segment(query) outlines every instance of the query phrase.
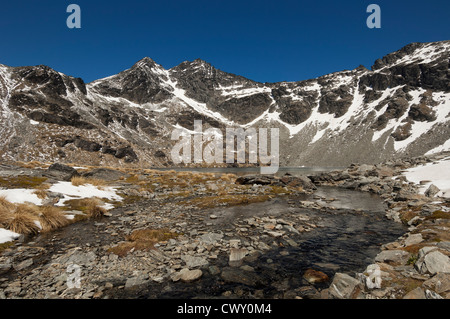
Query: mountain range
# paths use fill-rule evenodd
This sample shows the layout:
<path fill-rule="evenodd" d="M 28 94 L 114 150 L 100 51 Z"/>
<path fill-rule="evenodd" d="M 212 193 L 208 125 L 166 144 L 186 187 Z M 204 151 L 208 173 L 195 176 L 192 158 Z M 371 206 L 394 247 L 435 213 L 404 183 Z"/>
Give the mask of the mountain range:
<path fill-rule="evenodd" d="M 0 158 L 4 161 L 23 161 L 60 162 L 97 165 L 137 165 L 149 167 L 172 166 L 170 152 L 175 142 L 171 140 L 171 132 L 177 128 L 192 132 L 195 120 L 201 120 L 205 127 L 280 128 L 280 166 L 344 166 L 355 162 L 372 164 L 398 157 L 416 156 L 450 149 L 450 41 L 428 43 L 412 43 L 375 61 L 370 70 L 361 65 L 355 69 L 332 73 L 313 79 L 294 82 L 262 83 L 219 70 L 204 60 L 187 61 L 167 70 L 147 56 L 126 70 L 114 75 L 88 83 L 43 65 L 18 67 L 12 67 L 0 64 L 0 137 L 1 141 Z"/>

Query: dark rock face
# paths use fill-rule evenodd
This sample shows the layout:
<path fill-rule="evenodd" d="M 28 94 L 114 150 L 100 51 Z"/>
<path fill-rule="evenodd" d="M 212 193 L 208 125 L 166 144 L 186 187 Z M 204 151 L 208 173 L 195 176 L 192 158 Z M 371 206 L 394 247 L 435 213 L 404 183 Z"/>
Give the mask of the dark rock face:
<path fill-rule="evenodd" d="M 232 98 L 225 101 L 213 107 L 212 108 L 220 113 L 226 117 L 235 119 L 239 124 L 243 124 L 247 123 L 251 121 L 255 118 L 259 116 L 268 108 L 272 101 L 268 95 L 263 93 L 259 94 L 255 94 L 247 97 L 239 98 Z"/>
<path fill-rule="evenodd" d="M 158 103 L 170 98 L 172 95 L 169 91 L 163 88 L 161 83 L 168 78 L 161 78 L 155 70 L 161 67 L 149 58 L 144 58 L 136 63 L 131 69 L 122 72 L 112 78 L 112 79 L 103 81 L 95 86 L 95 91 L 103 95 L 113 97 L 122 97 L 136 103 L 142 104 L 151 102 Z M 116 83 L 120 83 L 120 85 L 116 85 Z"/>
<path fill-rule="evenodd" d="M 324 113 L 328 113 L 335 114 L 336 117 L 340 117 L 346 113 L 351 104 L 354 96 L 349 93 L 349 87 L 342 86 L 335 90 L 325 93 L 322 97 L 320 101 L 319 108 L 319 112 Z"/>
<path fill-rule="evenodd" d="M 114 156 L 120 159 L 125 158 L 126 163 L 127 162 L 136 162 L 138 159 L 137 155 L 131 147 L 132 146 L 127 146 L 125 147 L 119 148 L 116 152 Z"/>

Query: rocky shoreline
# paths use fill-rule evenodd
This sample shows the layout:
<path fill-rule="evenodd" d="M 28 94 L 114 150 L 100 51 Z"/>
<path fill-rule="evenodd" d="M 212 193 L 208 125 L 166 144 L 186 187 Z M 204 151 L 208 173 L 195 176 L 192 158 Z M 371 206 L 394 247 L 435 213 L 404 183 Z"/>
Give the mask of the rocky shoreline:
<path fill-rule="evenodd" d="M 348 169 L 300 177 L 286 175 L 282 177 L 251 176 L 219 178 L 210 174 L 143 172 L 135 173 L 92 169 L 86 173 L 97 178 L 114 180 L 126 200 L 98 220 L 82 220 L 59 230 L 28 239 L 23 238 L 0 252 L 0 298 L 40 299 L 45 298 L 85 299 L 96 298 L 236 298 L 375 299 L 383 298 L 430 299 L 450 298 L 450 274 L 449 199 L 435 197 L 430 193 L 419 195 L 417 185 L 407 182 L 400 174 L 407 168 L 445 158 L 448 154 L 392 161 L 377 165 L 351 165 Z M 383 214 L 394 224 L 407 226 L 406 233 L 380 247 L 376 243 L 367 246 L 368 254 L 361 261 L 363 268 L 361 272 L 349 271 L 337 263 L 315 263 L 300 272 L 289 265 L 297 260 L 296 254 L 306 254 L 301 248 L 313 240 L 313 234 L 348 216 L 375 222 L 379 217 L 366 211 L 334 207 L 335 198 L 317 196 L 316 187 L 329 186 L 351 191 L 375 194 L 384 200 L 387 209 Z M 27 173 L 59 180 L 72 172 L 60 170 L 58 174 L 49 174 L 49 170 L 29 169 Z M 157 231 L 158 240 L 149 245 L 142 238 L 144 231 Z M 316 247 L 318 255 L 324 252 Z M 357 229 L 351 236 L 359 235 Z"/>

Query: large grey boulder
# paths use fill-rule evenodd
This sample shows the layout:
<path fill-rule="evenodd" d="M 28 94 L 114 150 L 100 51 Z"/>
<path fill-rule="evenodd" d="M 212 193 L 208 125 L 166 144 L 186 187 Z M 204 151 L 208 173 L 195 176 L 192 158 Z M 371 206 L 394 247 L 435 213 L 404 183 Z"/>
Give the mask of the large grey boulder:
<path fill-rule="evenodd" d="M 408 252 L 401 250 L 386 250 L 381 252 L 375 257 L 375 261 L 377 262 L 381 262 L 390 264 L 403 265 L 407 262 L 408 259 L 410 254 Z"/>
<path fill-rule="evenodd" d="M 420 273 L 424 274 L 428 273 L 432 275 L 439 273 L 450 273 L 450 258 L 442 253 L 438 251 L 436 247 L 423 247 L 419 252 L 418 259 L 416 263 L 415 262 L 415 267 Z"/>
<path fill-rule="evenodd" d="M 47 170 L 43 175 L 60 181 L 69 181 L 73 178 L 71 177 L 79 176 L 79 174 L 77 170 L 69 166 L 63 164 L 57 163 L 55 163 L 50 166 L 49 166 Z"/>

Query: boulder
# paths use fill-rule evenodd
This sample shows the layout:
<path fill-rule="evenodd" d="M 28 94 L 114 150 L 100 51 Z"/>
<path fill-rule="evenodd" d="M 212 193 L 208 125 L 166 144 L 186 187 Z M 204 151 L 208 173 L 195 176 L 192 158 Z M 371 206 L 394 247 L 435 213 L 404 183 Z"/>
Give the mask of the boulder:
<path fill-rule="evenodd" d="M 312 284 L 326 282 L 329 280 L 329 277 L 324 273 L 323 272 L 312 269 L 307 269 L 302 277 L 310 283 Z"/>
<path fill-rule="evenodd" d="M 355 298 L 359 290 L 360 281 L 346 274 L 342 273 L 336 273 L 334 277 L 331 285 L 329 289 L 329 294 L 332 298 L 339 299 L 351 299 Z"/>
<path fill-rule="evenodd" d="M 113 181 L 118 180 L 122 177 L 126 178 L 126 177 L 130 176 L 128 174 L 120 171 L 106 168 L 97 168 L 83 174 L 82 173 L 82 177 L 99 179 L 107 181 Z"/>
<path fill-rule="evenodd" d="M 148 274 L 141 274 L 135 277 L 129 278 L 128 278 L 125 284 L 125 288 L 130 288 L 141 285 L 145 284 L 148 282 L 148 278 L 149 278 Z"/>
<path fill-rule="evenodd" d="M 182 255 L 181 258 L 186 264 L 187 267 L 190 268 L 194 268 L 208 265 L 209 263 L 205 258 L 192 256 L 188 255 Z"/>
<path fill-rule="evenodd" d="M 408 293 L 402 298 L 404 299 L 426 299 L 426 297 L 425 293 L 423 289 L 419 287 L 416 288 Z"/>
<path fill-rule="evenodd" d="M 203 274 L 203 272 L 199 269 L 191 270 L 188 268 L 183 268 L 183 269 L 176 273 L 171 276 L 172 281 L 176 282 L 180 280 L 184 282 L 192 282 L 200 278 Z"/>
<path fill-rule="evenodd" d="M 424 195 L 428 197 L 433 197 L 437 194 L 439 193 L 440 189 L 433 184 L 432 183 L 426 191 L 425 191 Z"/>
<path fill-rule="evenodd" d="M 239 266 L 242 264 L 242 259 L 248 254 L 248 250 L 247 249 L 231 248 L 230 250 L 229 261 L 229 265 L 234 267 Z"/>
<path fill-rule="evenodd" d="M 428 273 L 432 275 L 439 273 L 450 273 L 450 258 L 438 251 L 436 247 L 425 247 L 419 250 L 418 260 L 415 264 L 415 268 L 422 274 Z"/>
<path fill-rule="evenodd" d="M 281 181 L 282 182 L 288 186 L 293 187 L 301 187 L 306 190 L 313 190 L 317 189 L 313 182 L 306 176 L 293 176 L 287 173 L 280 179 Z"/>
<path fill-rule="evenodd" d="M 401 250 L 385 250 L 380 253 L 375 257 L 375 261 L 377 262 L 381 262 L 389 264 L 402 265 L 404 265 L 407 261 L 409 257 L 409 253 L 405 251 Z"/>
<path fill-rule="evenodd" d="M 78 176 L 80 175 L 77 170 L 69 166 L 63 164 L 57 163 L 53 163 L 47 170 L 43 175 L 57 180 L 64 181 L 70 181 L 74 176 Z"/>
<path fill-rule="evenodd" d="M 450 274 L 446 273 L 438 273 L 430 279 L 425 281 L 423 284 L 423 287 L 431 289 L 437 293 L 439 294 L 444 293 L 450 291 Z"/>

